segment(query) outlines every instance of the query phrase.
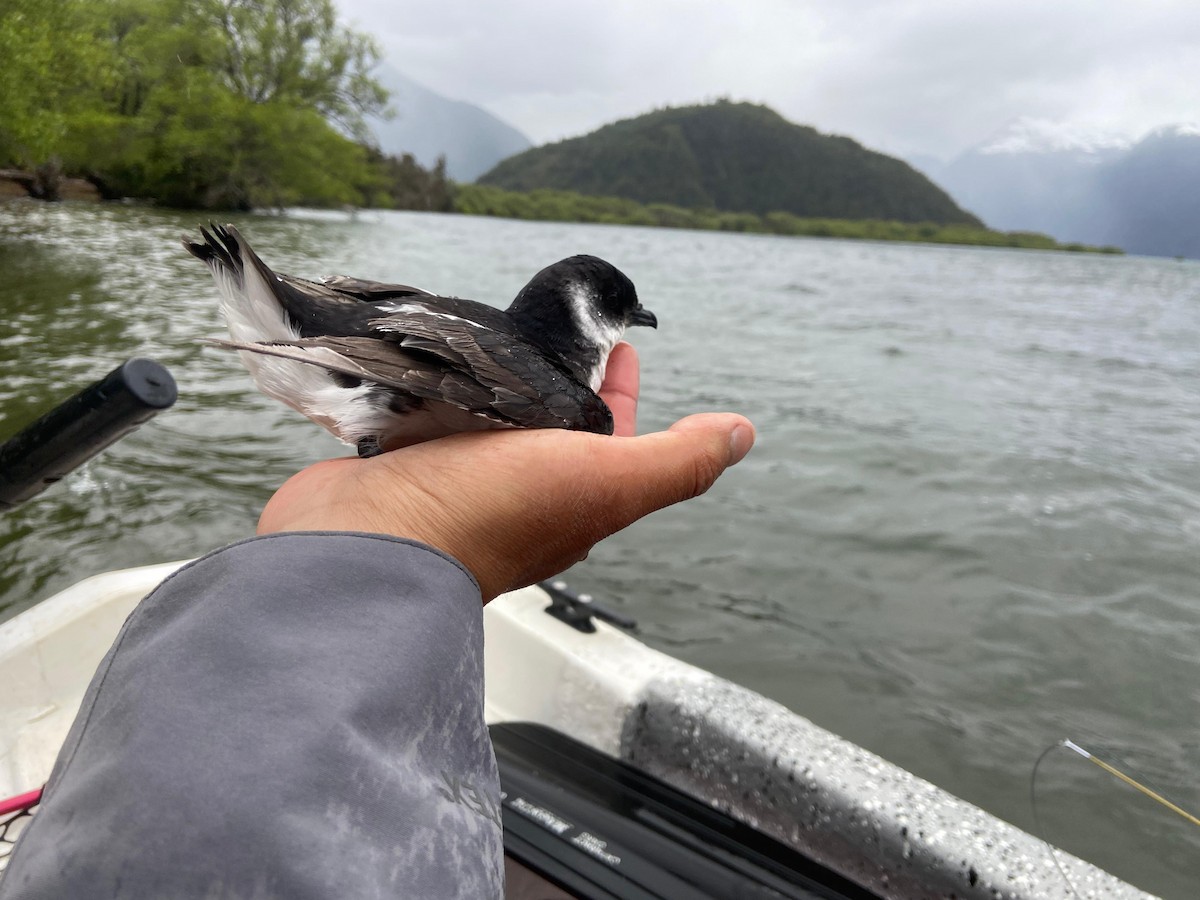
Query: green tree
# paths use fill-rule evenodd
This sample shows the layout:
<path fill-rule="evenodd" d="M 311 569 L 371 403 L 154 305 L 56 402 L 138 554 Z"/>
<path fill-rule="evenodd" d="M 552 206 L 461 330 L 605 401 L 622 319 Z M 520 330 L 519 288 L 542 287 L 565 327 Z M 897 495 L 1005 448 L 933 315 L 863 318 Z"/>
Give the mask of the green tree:
<path fill-rule="evenodd" d="M 45 163 L 55 155 L 68 129 L 71 116 L 91 101 L 88 76 L 97 63 L 96 49 L 87 32 L 87 10 L 81 0 L 0 0 L 0 164 L 31 168 Z"/>
<path fill-rule="evenodd" d="M 315 111 L 361 139 L 366 137 L 363 115 L 383 111 L 388 93 L 368 75 L 380 56 L 372 39 L 339 26 L 332 0 L 207 0 L 210 12 L 223 34 L 221 69 L 230 87 L 244 98 L 260 104 L 280 103 Z"/>
<path fill-rule="evenodd" d="M 380 109 L 387 95 L 366 75 L 377 54 L 370 41 L 338 26 L 330 0 L 104 0 L 94 5 L 92 29 L 103 52 L 93 75 L 100 101 L 74 117 L 62 147 L 71 167 L 87 174 L 109 195 L 147 197 L 172 206 L 212 208 L 357 203 L 374 181 L 365 150 L 344 134 L 362 129 L 362 114 Z"/>
<path fill-rule="evenodd" d="M 379 54 L 371 40 L 339 25 L 332 0 L 0 0 L 0 164 L 57 173 L 59 159 L 70 173 L 88 175 L 107 195 L 144 197 L 180 207 L 243 207 L 300 203 L 356 203 L 381 190 L 386 176 L 367 160 L 364 116 L 382 110 L 387 93 L 368 76 Z"/>

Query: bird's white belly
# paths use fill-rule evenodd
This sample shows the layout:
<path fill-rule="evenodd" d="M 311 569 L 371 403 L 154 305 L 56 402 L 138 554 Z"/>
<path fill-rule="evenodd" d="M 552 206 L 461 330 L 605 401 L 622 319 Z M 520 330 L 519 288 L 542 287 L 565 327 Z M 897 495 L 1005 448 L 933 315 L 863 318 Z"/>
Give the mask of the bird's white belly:
<path fill-rule="evenodd" d="M 298 409 L 307 416 L 322 425 L 346 444 L 356 445 L 361 439 L 378 437 L 382 450 L 391 450 L 460 432 L 491 429 L 505 429 L 510 427 L 446 403 L 426 401 L 422 408 L 398 413 L 369 400 L 369 394 L 378 387 L 367 383 L 351 388 L 339 387 L 330 378 L 326 386 L 307 397 Z"/>

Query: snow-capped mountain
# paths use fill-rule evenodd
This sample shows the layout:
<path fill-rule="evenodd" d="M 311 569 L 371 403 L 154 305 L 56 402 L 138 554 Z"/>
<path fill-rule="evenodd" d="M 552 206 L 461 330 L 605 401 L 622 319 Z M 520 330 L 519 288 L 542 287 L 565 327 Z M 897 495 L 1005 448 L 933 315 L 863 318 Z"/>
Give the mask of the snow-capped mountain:
<path fill-rule="evenodd" d="M 1200 257 L 1200 126 L 1189 124 L 1164 126 L 1139 139 L 1035 119 L 1020 119 L 1000 133 L 929 174 L 961 205 L 997 229 L 1041 231 L 1062 241 L 1119 246 L 1134 254 Z"/>
<path fill-rule="evenodd" d="M 1036 153 L 1074 153 L 1093 156 L 1102 156 L 1112 152 L 1128 149 L 1135 141 L 1128 136 L 1097 128 L 1068 123 L 1058 123 L 1045 119 L 1022 117 L 1012 122 L 1004 129 L 977 147 L 972 151 L 982 155 Z"/>

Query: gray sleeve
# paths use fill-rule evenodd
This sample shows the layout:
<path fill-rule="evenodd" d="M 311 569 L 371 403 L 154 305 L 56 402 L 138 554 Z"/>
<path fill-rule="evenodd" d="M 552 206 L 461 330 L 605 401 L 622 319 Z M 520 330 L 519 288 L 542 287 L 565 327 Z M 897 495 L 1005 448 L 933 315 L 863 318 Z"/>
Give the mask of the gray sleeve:
<path fill-rule="evenodd" d="M 383 536 L 345 533 L 293 533 L 252 539 L 218 551 L 172 575 L 136 608 L 96 674 L 47 785 L 43 805 L 17 844 L 0 887 L 2 899 L 110 897 L 244 899 L 500 897 L 503 887 L 498 773 L 483 717 L 482 605 L 475 581 L 456 561 L 424 546 Z"/>

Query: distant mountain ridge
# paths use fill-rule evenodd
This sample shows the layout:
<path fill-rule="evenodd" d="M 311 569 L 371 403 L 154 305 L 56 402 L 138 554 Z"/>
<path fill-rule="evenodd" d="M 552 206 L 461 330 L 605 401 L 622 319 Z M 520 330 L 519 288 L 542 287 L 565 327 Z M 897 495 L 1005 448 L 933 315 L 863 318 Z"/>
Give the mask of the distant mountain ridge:
<path fill-rule="evenodd" d="M 479 179 L 479 183 L 523 192 L 543 188 L 680 206 L 762 214 L 779 210 L 803 217 L 978 225 L 980 220 L 957 206 L 943 190 L 903 161 L 866 149 L 849 138 L 825 135 L 808 126 L 793 124 L 766 106 L 720 100 L 714 104 L 663 109 L 607 125 L 587 135 L 527 150 L 500 163 Z"/>
<path fill-rule="evenodd" d="M 1098 176 L 1099 191 L 1114 214 L 1106 224 L 1106 242 L 1123 247 L 1134 253 L 1200 258 L 1200 131 L 1193 126 L 1174 126 L 1157 130 L 1144 138 L 1119 157 L 1101 167 Z"/>
<path fill-rule="evenodd" d="M 940 166 L 924 161 L 923 168 L 959 202 L 994 228 L 1005 230 L 1032 230 L 1047 233 L 1059 240 L 1118 246 L 1137 254 L 1200 258 L 1200 129 L 1193 125 L 1166 126 L 1136 141 L 1112 136 L 1080 134 L 1017 122 L 1010 130 Z"/>
<path fill-rule="evenodd" d="M 518 130 L 480 107 L 461 101 L 451 100 L 421 85 L 386 64 L 378 67 L 372 75 L 390 92 L 389 106 L 396 114 L 390 119 L 372 117 L 367 121 L 382 151 L 397 157 L 409 152 L 423 167 L 433 168 L 440 156 L 445 156 L 447 176 L 457 181 L 470 182 L 493 167 L 501 160 L 530 147 L 532 142 Z"/>

